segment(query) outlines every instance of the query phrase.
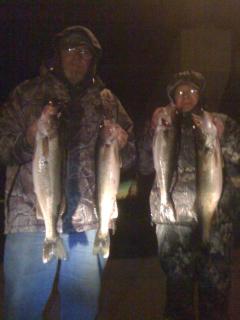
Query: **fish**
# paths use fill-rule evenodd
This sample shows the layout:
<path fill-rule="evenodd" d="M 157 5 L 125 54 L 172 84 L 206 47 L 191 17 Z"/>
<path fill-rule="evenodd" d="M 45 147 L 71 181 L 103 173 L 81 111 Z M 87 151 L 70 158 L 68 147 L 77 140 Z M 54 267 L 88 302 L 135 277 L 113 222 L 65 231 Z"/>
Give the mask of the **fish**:
<path fill-rule="evenodd" d="M 47 263 L 54 257 L 65 260 L 67 258 L 67 254 L 61 238 L 57 230 L 57 223 L 59 215 L 62 214 L 65 208 L 65 204 L 62 185 L 62 153 L 58 128 L 59 126 L 59 113 L 57 109 L 54 105 L 49 103 L 43 110 L 41 115 L 37 123 L 37 129 L 35 141 L 35 148 L 33 158 L 33 184 L 36 197 L 36 205 L 37 217 L 44 220 L 45 230 L 45 237 L 43 247 L 42 259 L 43 263 Z"/>
<path fill-rule="evenodd" d="M 175 106 L 166 106 L 168 107 L 163 107 L 159 115 L 158 121 L 154 133 L 152 146 L 153 160 L 155 172 L 155 179 L 158 191 L 160 196 L 159 210 L 158 217 L 156 214 L 153 218 L 155 223 L 159 223 L 162 221 L 162 217 L 170 222 L 174 222 L 176 219 L 176 215 L 173 202 L 171 196 L 171 191 L 173 175 L 176 168 L 178 149 L 179 132 L 180 128 L 179 121 L 179 115 Z"/>
<path fill-rule="evenodd" d="M 218 135 L 217 129 L 214 123 L 211 113 L 203 110 L 202 115 L 192 114 L 193 121 L 195 128 L 195 135 L 197 154 L 197 199 L 196 197 L 197 210 L 201 222 L 202 236 L 202 240 L 204 244 L 209 243 L 212 221 L 222 194 L 223 182 L 223 159 L 221 151 L 220 141 Z"/>
<path fill-rule="evenodd" d="M 100 130 L 98 151 L 97 158 L 97 209 L 99 220 L 99 226 L 96 235 L 93 248 L 93 254 L 97 255 L 98 254 L 102 255 L 104 258 L 108 258 L 110 250 L 110 236 L 109 231 L 111 223 L 118 217 L 117 196 L 120 180 L 120 174 L 121 162 L 117 137 L 117 129 L 111 120 L 105 119 Z"/>

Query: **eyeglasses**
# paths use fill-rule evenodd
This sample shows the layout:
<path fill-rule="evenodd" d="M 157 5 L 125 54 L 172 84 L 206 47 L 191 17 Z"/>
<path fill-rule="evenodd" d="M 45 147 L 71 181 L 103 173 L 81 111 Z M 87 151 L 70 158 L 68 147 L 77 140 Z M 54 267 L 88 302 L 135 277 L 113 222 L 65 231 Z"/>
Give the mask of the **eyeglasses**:
<path fill-rule="evenodd" d="M 195 89 L 191 88 L 193 89 L 183 90 L 177 90 L 175 93 L 175 97 L 179 97 L 190 96 L 194 96 L 198 94 L 200 92 L 196 89 Z"/>
<path fill-rule="evenodd" d="M 63 50 L 69 54 L 73 54 L 77 53 L 79 55 L 83 58 L 88 59 L 92 58 L 92 53 L 88 48 L 80 47 L 71 47 L 67 48 L 63 48 L 65 49 Z"/>

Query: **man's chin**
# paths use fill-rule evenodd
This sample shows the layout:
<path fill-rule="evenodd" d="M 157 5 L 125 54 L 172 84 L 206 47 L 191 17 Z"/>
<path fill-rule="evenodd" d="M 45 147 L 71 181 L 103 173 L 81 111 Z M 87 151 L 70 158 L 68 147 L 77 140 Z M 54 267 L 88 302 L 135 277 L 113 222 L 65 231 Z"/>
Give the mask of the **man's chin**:
<path fill-rule="evenodd" d="M 71 75 L 72 76 L 66 76 L 66 77 L 71 84 L 75 85 L 82 82 L 84 78 L 83 76 L 78 76 L 80 75 L 75 76 Z"/>
<path fill-rule="evenodd" d="M 180 112 L 189 112 L 193 111 L 195 107 L 193 106 L 183 106 L 185 107 L 178 108 L 176 109 Z"/>

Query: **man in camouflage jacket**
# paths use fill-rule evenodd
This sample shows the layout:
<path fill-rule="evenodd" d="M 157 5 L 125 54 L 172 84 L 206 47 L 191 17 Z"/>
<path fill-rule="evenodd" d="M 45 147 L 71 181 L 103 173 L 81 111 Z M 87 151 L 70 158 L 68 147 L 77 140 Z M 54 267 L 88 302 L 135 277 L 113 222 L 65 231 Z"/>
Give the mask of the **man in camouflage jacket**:
<path fill-rule="evenodd" d="M 103 119 L 111 117 L 118 127 L 118 140 L 121 151 L 123 168 L 130 168 L 135 158 L 135 149 L 133 137 L 133 124 L 117 97 L 108 90 L 96 74 L 96 68 L 101 52 L 101 47 L 97 39 L 89 29 L 81 26 L 74 26 L 66 29 L 57 35 L 54 41 L 55 54 L 48 69 L 45 65 L 40 75 L 34 79 L 23 82 L 13 91 L 5 105 L 1 108 L 0 127 L 0 159 L 7 167 L 5 225 L 6 240 L 4 261 L 5 277 L 5 319 L 39 319 L 50 294 L 57 268 L 57 259 L 44 265 L 41 260 L 43 239 L 45 230 L 43 220 L 39 220 L 36 215 L 36 199 L 33 188 L 32 161 L 36 129 L 36 122 L 45 106 L 50 102 L 62 106 L 64 110 L 62 116 L 64 124 L 61 132 L 65 142 L 66 158 L 66 169 L 65 190 L 67 201 L 67 210 L 58 222 L 58 230 L 62 232 L 69 258 L 61 263 L 59 274 L 59 288 L 61 299 L 61 319 L 94 319 L 97 309 L 97 300 L 100 280 L 98 257 L 92 254 L 95 232 L 98 225 L 95 196 L 95 152 L 99 129 Z"/>
<path fill-rule="evenodd" d="M 159 212 L 160 199 L 155 180 L 150 195 L 150 205 L 152 221 L 156 224 L 156 231 L 160 261 L 167 276 L 167 296 L 166 319 L 180 319 L 185 320 L 195 319 L 197 311 L 201 320 L 220 320 L 228 319 L 227 310 L 230 281 L 230 253 L 232 237 L 232 216 L 239 211 L 239 194 L 240 134 L 240 128 L 234 120 L 225 115 L 217 113 L 212 114 L 219 133 L 222 153 L 224 160 L 224 181 L 222 194 L 212 222 L 209 242 L 205 247 L 201 241 L 198 213 L 195 206 L 196 198 L 196 149 L 194 137 L 194 129 L 192 119 L 192 112 L 199 112 L 204 105 L 204 98 L 205 80 L 201 74 L 193 71 L 187 71 L 176 74 L 167 89 L 171 107 L 174 103 L 181 115 L 180 144 L 171 195 L 173 200 L 176 216 L 175 220 L 170 220 L 163 212 Z M 151 123 L 147 127 L 143 138 L 139 143 L 139 166 L 141 174 L 146 175 L 154 172 L 152 149 L 153 134 L 158 118 L 164 107 L 160 107 L 154 111 Z M 197 300 L 199 306 L 194 309 Z M 196 292 L 198 299 L 194 299 Z"/>

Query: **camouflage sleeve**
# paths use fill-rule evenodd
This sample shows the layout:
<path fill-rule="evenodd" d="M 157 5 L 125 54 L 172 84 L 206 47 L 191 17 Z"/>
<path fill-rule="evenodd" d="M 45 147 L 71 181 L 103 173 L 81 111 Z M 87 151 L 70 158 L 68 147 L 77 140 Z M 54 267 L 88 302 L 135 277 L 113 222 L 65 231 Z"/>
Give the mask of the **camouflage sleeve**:
<path fill-rule="evenodd" d="M 149 123 L 146 123 L 144 128 L 143 133 L 138 139 L 137 145 L 138 155 L 138 168 L 140 173 L 144 175 L 148 175 L 153 173 L 154 171 L 153 159 L 152 148 L 153 132 L 151 131 Z"/>
<path fill-rule="evenodd" d="M 20 86 L 18 86 L 12 93 L 6 103 L 1 107 L 0 114 L 0 160 L 4 165 L 8 165 L 21 164 L 30 161 L 32 157 L 32 148 L 27 142 L 25 134 L 27 124 L 24 115 L 23 109 L 23 105 Z"/>
<path fill-rule="evenodd" d="M 222 116 L 222 117 L 224 124 L 224 132 L 221 141 L 222 151 L 224 158 L 224 160 L 235 165 L 240 166 L 240 125 L 235 121 L 231 118 L 227 116 Z"/>
<path fill-rule="evenodd" d="M 122 164 L 124 169 L 126 169 L 130 167 L 135 163 L 136 157 L 136 153 L 135 138 L 133 128 L 133 123 L 129 116 L 122 105 L 118 99 L 117 100 L 117 122 L 128 134 L 128 141 L 126 145 L 121 151 Z"/>
<path fill-rule="evenodd" d="M 224 123 L 224 132 L 221 141 L 222 150 L 224 161 L 224 171 L 226 176 L 225 180 L 225 184 L 227 184 L 231 190 L 231 206 L 234 212 L 232 213 L 234 219 L 239 219 L 240 209 L 240 197 L 238 196 L 240 191 L 240 125 L 236 121 L 229 117 L 225 115 L 220 115 Z"/>
<path fill-rule="evenodd" d="M 132 166 L 135 162 L 136 158 L 136 154 L 135 137 L 133 129 L 133 122 L 117 97 L 113 95 L 111 91 L 105 88 L 101 93 L 101 97 L 103 105 L 105 110 L 105 114 L 111 113 L 111 117 L 113 117 L 118 124 L 128 133 L 128 141 L 125 147 L 121 151 L 121 156 L 123 169 L 127 169 Z"/>

